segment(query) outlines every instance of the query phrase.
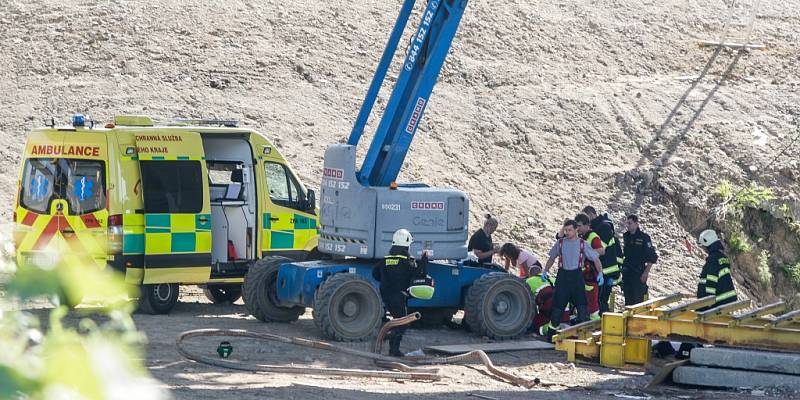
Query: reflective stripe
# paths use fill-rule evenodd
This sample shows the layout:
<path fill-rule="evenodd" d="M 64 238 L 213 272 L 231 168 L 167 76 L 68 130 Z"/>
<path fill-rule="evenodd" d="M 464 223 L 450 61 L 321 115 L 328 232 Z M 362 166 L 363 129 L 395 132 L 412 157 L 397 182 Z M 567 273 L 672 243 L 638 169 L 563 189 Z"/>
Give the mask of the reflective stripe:
<path fill-rule="evenodd" d="M 623 264 L 624 262 L 624 257 L 617 257 L 617 263 L 619 264 Z"/>
<path fill-rule="evenodd" d="M 706 284 L 707 280 L 705 279 L 700 279 L 700 284 Z"/>
<path fill-rule="evenodd" d="M 719 271 L 718 278 L 720 278 L 724 276 L 725 275 L 730 274 L 730 269 L 726 267 L 727 268 L 724 268 Z"/>
<path fill-rule="evenodd" d="M 620 265 L 613 265 L 602 269 L 604 275 L 606 275 L 620 271 L 619 266 Z"/>
<path fill-rule="evenodd" d="M 716 294 L 716 288 L 710 287 L 706 287 L 705 290 L 707 294 Z"/>
<path fill-rule="evenodd" d="M 590 285 L 586 285 L 584 286 L 585 290 L 585 291 L 589 292 L 593 290 L 594 288 L 594 286 Z"/>
<path fill-rule="evenodd" d="M 720 301 L 725 300 L 732 297 L 736 296 L 736 292 L 735 290 L 731 290 L 731 291 L 726 292 L 717 296 L 716 297 L 716 301 Z"/>
<path fill-rule="evenodd" d="M 609 241 L 606 246 L 612 246 L 616 243 L 615 238 L 612 237 Z"/>
<path fill-rule="evenodd" d="M 707 280 L 710 282 L 718 282 L 718 277 L 714 275 L 707 275 Z"/>
<path fill-rule="evenodd" d="M 719 265 L 730 265 L 730 260 L 727 258 L 723 257 L 718 260 Z"/>
<path fill-rule="evenodd" d="M 394 266 L 399 265 L 400 261 L 408 258 L 407 256 L 401 255 L 387 255 L 389 256 L 385 256 L 385 260 L 384 261 L 386 266 Z"/>

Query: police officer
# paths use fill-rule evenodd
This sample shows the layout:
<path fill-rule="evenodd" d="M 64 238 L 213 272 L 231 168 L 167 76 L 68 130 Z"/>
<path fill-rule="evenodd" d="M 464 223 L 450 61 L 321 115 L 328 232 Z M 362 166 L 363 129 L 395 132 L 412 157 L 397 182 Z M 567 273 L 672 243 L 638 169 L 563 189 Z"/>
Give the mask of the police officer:
<path fill-rule="evenodd" d="M 620 265 L 622 264 L 623 256 L 622 249 L 617 239 L 613 223 L 607 214 L 599 215 L 593 206 L 587 206 L 581 211 L 590 218 L 590 228 L 599 236 L 605 251 L 600 252 L 603 269 L 604 283 L 600 288 L 599 298 L 600 310 L 601 315 L 609 310 L 609 299 L 615 285 L 619 285 L 621 280 Z"/>
<path fill-rule="evenodd" d="M 651 268 L 657 262 L 657 256 L 650 237 L 640 229 L 638 216 L 631 214 L 626 219 L 627 232 L 623 235 L 624 251 L 624 259 L 622 267 L 622 287 L 625 300 L 625 305 L 633 305 L 643 302 L 648 290 L 647 282 Z"/>
<path fill-rule="evenodd" d="M 426 276 L 427 262 L 427 252 L 423 252 L 420 262 L 416 263 L 409 253 L 409 248 L 413 240 L 411 233 L 405 229 L 399 229 L 393 234 L 392 246 L 387 256 L 380 262 L 375 265 L 372 272 L 374 278 L 380 282 L 380 294 L 385 307 L 393 318 L 399 318 L 407 315 L 407 299 L 409 295 L 407 291 L 413 279 Z M 400 345 L 406 326 L 396 327 L 389 335 L 389 355 L 400 358 L 404 355 L 400 350 Z"/>
<path fill-rule="evenodd" d="M 730 270 L 730 261 L 723 252 L 722 245 L 715 231 L 710 229 L 702 232 L 699 237 L 698 244 L 704 248 L 708 253 L 705 263 L 701 272 L 697 290 L 697 297 L 702 298 L 711 295 L 716 296 L 716 303 L 708 308 L 714 308 L 729 303 L 737 301 L 737 296 Z"/>

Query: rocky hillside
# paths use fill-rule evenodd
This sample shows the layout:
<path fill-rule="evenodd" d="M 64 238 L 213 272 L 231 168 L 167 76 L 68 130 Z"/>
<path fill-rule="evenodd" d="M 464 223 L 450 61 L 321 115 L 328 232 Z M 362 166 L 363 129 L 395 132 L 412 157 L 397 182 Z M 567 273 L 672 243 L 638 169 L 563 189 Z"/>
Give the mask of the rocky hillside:
<path fill-rule="evenodd" d="M 708 213 L 718 202 L 717 189 L 724 179 L 742 187 L 754 183 L 771 189 L 777 198 L 754 208 L 786 206 L 775 222 L 788 227 L 786 216 L 800 220 L 795 206 L 798 194 L 797 158 L 800 145 L 788 146 L 800 129 L 800 47 L 800 1 L 764 2 L 755 25 L 752 41 L 767 44 L 767 50 L 739 53 L 697 47 L 697 40 L 718 38 L 723 25 L 725 2 L 688 0 L 510 1 L 502 2 L 472 1 L 403 171 L 402 179 L 463 188 L 472 196 L 472 223 L 477 229 L 480 215 L 489 210 L 502 218 L 498 239 L 511 239 L 543 255 L 559 222 L 588 204 L 610 211 L 617 221 L 630 211 L 640 214 L 662 257 L 650 285 L 655 293 L 693 290 L 702 260 L 688 251 L 683 241 L 708 225 Z M 121 113 L 147 114 L 165 120 L 177 117 L 233 117 L 270 135 L 308 185 L 317 185 L 325 146 L 347 137 L 401 1 L 145 0 L 91 2 L 72 0 L 6 0 L 0 11 L 2 57 L 0 61 L 0 174 L 0 216 L 9 219 L 19 159 L 26 132 L 50 117 L 65 121 L 68 115 L 80 111 L 99 121 Z M 760 287 L 748 284 L 759 257 L 743 257 L 736 276 L 751 295 L 762 298 Z M 797 263 L 796 256 L 777 252 L 774 247 L 768 261 L 776 277 L 782 276 L 781 266 Z M 750 232 L 753 255 L 770 242 L 770 229 Z M 765 282 L 762 289 L 779 286 L 778 282 Z"/>

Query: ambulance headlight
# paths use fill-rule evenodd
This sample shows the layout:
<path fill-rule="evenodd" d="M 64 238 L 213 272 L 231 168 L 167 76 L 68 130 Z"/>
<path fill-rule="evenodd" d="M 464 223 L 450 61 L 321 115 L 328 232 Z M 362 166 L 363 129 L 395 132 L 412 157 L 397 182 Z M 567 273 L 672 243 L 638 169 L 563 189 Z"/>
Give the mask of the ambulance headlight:
<path fill-rule="evenodd" d="M 84 127 L 85 125 L 85 116 L 81 114 L 74 114 L 72 118 L 72 123 L 73 127 Z"/>

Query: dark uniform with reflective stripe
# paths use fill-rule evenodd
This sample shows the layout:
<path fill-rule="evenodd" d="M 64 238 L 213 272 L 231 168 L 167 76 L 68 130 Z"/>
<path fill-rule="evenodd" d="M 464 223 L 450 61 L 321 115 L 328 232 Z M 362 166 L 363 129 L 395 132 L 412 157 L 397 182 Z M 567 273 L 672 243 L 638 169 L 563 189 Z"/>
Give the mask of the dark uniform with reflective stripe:
<path fill-rule="evenodd" d="M 380 282 L 380 294 L 385 307 L 393 318 L 399 318 L 407 315 L 407 290 L 412 279 L 426 276 L 427 262 L 427 257 L 423 256 L 418 265 L 410 256 L 407 247 L 393 246 L 388 255 L 374 266 L 372 273 L 373 277 Z M 390 355 L 402 355 L 399 350 L 401 339 L 407 327 L 401 326 L 393 330 L 389 335 L 390 347 Z"/>
<path fill-rule="evenodd" d="M 617 285 L 621 280 L 620 266 L 623 254 L 619 243 L 617 242 L 613 225 L 608 216 L 604 214 L 593 219 L 590 223 L 591 228 L 601 239 L 605 253 L 600 258 L 603 267 L 604 283 L 600 288 L 599 300 L 600 306 L 600 314 L 607 312 L 609 308 L 609 301 L 610 295 L 613 289 L 612 281 Z"/>
<path fill-rule="evenodd" d="M 645 269 L 645 263 L 656 263 L 657 259 L 657 255 L 651 241 L 650 237 L 639 229 L 634 234 L 627 232 L 623 235 L 624 247 L 624 261 L 622 267 L 622 287 L 625 298 L 625 305 L 633 305 L 643 302 L 644 298 L 648 291 L 648 286 L 641 282 L 641 277 Z"/>
<path fill-rule="evenodd" d="M 704 266 L 701 272 L 697 290 L 697 297 L 702 298 L 711 295 L 716 296 L 716 303 L 707 308 L 713 308 L 725 304 L 737 301 L 737 296 L 731 274 L 730 266 L 730 261 L 723 252 L 721 242 L 717 241 L 708 247 L 709 253 Z"/>

